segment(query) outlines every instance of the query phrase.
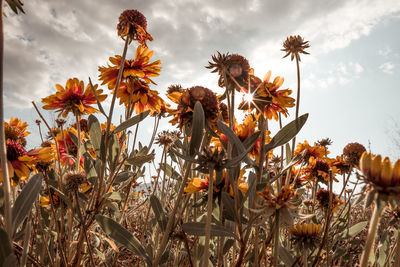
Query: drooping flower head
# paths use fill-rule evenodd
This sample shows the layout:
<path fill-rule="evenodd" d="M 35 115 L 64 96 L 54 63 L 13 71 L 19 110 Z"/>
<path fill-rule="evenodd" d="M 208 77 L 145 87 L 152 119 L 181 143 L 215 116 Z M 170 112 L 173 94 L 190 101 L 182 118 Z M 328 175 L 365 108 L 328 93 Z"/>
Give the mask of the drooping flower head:
<path fill-rule="evenodd" d="M 287 56 L 291 55 L 291 60 L 292 60 L 296 57 L 297 60 L 300 61 L 300 54 L 310 54 L 304 50 L 310 47 L 310 46 L 308 41 L 304 41 L 304 40 L 301 36 L 297 35 L 298 36 L 289 36 L 284 42 L 282 51 L 286 52 L 285 56 L 283 58 L 287 57 Z"/>
<path fill-rule="evenodd" d="M 151 35 L 147 31 L 147 22 L 146 18 L 142 13 L 137 10 L 133 9 L 134 10 L 126 10 L 122 12 L 119 18 L 119 22 L 117 26 L 118 34 L 124 41 L 127 36 L 132 40 L 136 40 L 142 45 L 146 46 L 146 40 L 152 41 L 153 39 Z"/>
<path fill-rule="evenodd" d="M 320 189 L 316 194 L 316 198 L 321 208 L 326 211 L 327 210 L 328 210 L 329 205 L 330 191 L 325 189 Z M 332 197 L 331 212 L 334 212 L 338 210 L 340 204 L 343 204 L 343 201 L 339 199 L 336 195 L 337 194 L 332 193 Z"/>
<path fill-rule="evenodd" d="M 121 78 L 121 82 L 125 82 L 131 78 L 138 78 L 143 79 L 147 83 L 151 83 L 156 84 L 149 78 L 159 76 L 159 73 L 162 68 L 160 67 L 161 61 L 159 60 L 149 63 L 152 57 L 154 52 L 143 46 L 139 45 L 136 51 L 135 55 L 135 59 L 131 60 L 125 59 L 124 64 L 124 68 L 123 73 Z M 110 90 L 114 90 L 115 88 L 122 59 L 122 57 L 118 55 L 114 57 L 110 57 L 109 59 L 111 63 L 106 66 L 101 66 L 97 69 L 100 71 L 99 79 L 102 80 L 102 85 L 107 84 Z"/>
<path fill-rule="evenodd" d="M 84 81 L 80 81 L 76 78 L 68 79 L 65 88 L 58 84 L 56 84 L 57 92 L 54 94 L 42 99 L 42 103 L 45 104 L 42 108 L 49 110 L 56 110 L 56 112 L 59 112 L 59 116 L 67 117 L 68 113 L 71 112 L 75 115 L 82 115 L 95 113 L 100 111 L 91 106 L 97 103 L 96 97 L 93 93 L 92 89 L 90 88 L 90 84 L 87 85 L 85 90 Z M 99 101 L 104 101 L 107 96 L 102 94 L 103 90 L 97 89 L 98 85 L 94 85 L 94 89 L 96 92 Z"/>

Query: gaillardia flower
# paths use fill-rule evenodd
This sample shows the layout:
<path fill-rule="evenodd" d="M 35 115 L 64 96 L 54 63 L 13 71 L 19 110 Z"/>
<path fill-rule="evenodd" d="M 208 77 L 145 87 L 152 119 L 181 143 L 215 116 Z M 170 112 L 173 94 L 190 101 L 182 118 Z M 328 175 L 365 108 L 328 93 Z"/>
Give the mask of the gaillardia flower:
<path fill-rule="evenodd" d="M 124 65 L 123 73 L 120 81 L 125 81 L 130 78 L 139 78 L 143 79 L 147 83 L 155 83 L 149 78 L 158 76 L 161 69 L 160 65 L 162 61 L 158 60 L 150 63 L 152 57 L 154 52 L 140 45 L 139 45 L 136 51 L 135 58 L 134 60 L 126 60 L 125 58 Z M 97 69 L 100 71 L 99 79 L 102 80 L 102 85 L 107 84 L 110 90 L 115 90 L 116 82 L 118 78 L 118 73 L 120 68 L 122 57 L 118 55 L 109 58 L 111 65 L 106 66 L 102 66 Z"/>
<path fill-rule="evenodd" d="M 23 122 L 17 118 L 12 118 L 12 116 L 9 122 L 4 122 L 5 139 L 14 141 L 19 142 L 24 146 L 26 145 L 26 141 L 25 137 L 31 133 L 27 131 L 26 131 L 28 124 L 25 122 Z"/>
<path fill-rule="evenodd" d="M 132 40 L 137 40 L 141 44 L 146 46 L 146 40 L 152 41 L 153 39 L 151 35 L 146 31 L 147 27 L 147 21 L 145 16 L 140 12 L 134 9 L 132 10 L 126 10 L 122 12 L 119 18 L 119 22 L 117 26 L 118 34 L 124 41 L 127 36 Z"/>
<path fill-rule="evenodd" d="M 296 149 L 294 153 L 294 155 L 297 155 L 303 152 L 304 151 L 306 151 L 304 156 L 304 160 L 308 162 L 311 157 L 316 158 L 323 158 L 325 157 L 325 153 L 329 155 L 329 151 L 324 149 L 324 147 L 319 145 L 315 143 L 314 146 L 309 145 L 308 141 L 305 140 L 303 143 L 298 143 Z"/>
<path fill-rule="evenodd" d="M 58 84 L 56 84 L 57 92 L 54 94 L 42 99 L 42 103 L 46 105 L 43 106 L 44 109 L 51 110 L 55 109 L 58 112 L 60 112 L 59 116 L 67 117 L 68 113 L 71 112 L 75 115 L 81 115 L 90 114 L 98 112 L 98 110 L 90 105 L 92 105 L 97 103 L 96 97 L 91 89 L 89 83 L 84 89 L 84 82 L 80 81 L 76 78 L 68 79 L 65 88 Z M 107 96 L 102 94 L 103 90 L 97 89 L 97 85 L 94 85 L 94 89 L 99 100 L 100 101 L 104 101 Z"/>
<path fill-rule="evenodd" d="M 318 201 L 321 208 L 322 209 L 326 211 L 327 210 L 328 210 L 329 205 L 330 191 L 325 189 L 320 189 L 316 194 L 316 198 Z M 332 197 L 331 212 L 334 212 L 338 210 L 340 204 L 343 204 L 343 201 L 338 198 L 337 198 L 336 194 L 332 193 Z"/>
<path fill-rule="evenodd" d="M 360 160 L 361 156 L 366 150 L 364 146 L 363 145 L 356 142 L 352 143 L 347 144 L 343 150 L 343 156 L 345 160 L 346 161 L 356 166 L 357 166 Z"/>
<path fill-rule="evenodd" d="M 286 52 L 284 58 L 290 55 L 291 55 L 291 60 L 292 60 L 296 57 L 297 60 L 300 61 L 300 53 L 305 54 L 310 54 L 304 50 L 310 47 L 310 46 L 308 41 L 304 41 L 302 37 L 298 35 L 296 36 L 289 36 L 284 42 L 282 51 Z"/>
<path fill-rule="evenodd" d="M 60 160 L 61 164 L 66 165 L 73 165 L 76 159 L 78 150 L 70 135 L 70 133 L 78 137 L 77 129 L 73 128 L 69 128 L 64 130 L 56 135 L 56 141 L 58 145 L 58 149 L 60 154 Z M 85 133 L 81 131 L 81 138 L 83 142 L 85 134 Z M 83 164 L 84 159 L 82 155 L 79 163 Z M 54 143 L 53 145 L 54 151 L 56 151 L 56 147 Z M 56 153 L 56 158 L 58 158 Z"/>
<path fill-rule="evenodd" d="M 197 101 L 201 103 L 204 111 L 205 119 L 213 125 L 217 120 L 221 112 L 220 108 L 220 104 L 214 92 L 207 88 L 200 86 L 195 86 L 188 89 L 180 91 L 175 91 L 167 95 L 168 98 L 178 105 L 176 109 L 170 109 L 170 115 L 174 117 L 170 122 L 174 125 L 178 123 L 179 127 L 182 129 L 185 124 L 190 124 L 193 116 L 194 107 Z"/>
<path fill-rule="evenodd" d="M 287 117 L 288 113 L 287 108 L 295 106 L 295 100 L 289 96 L 292 92 L 291 90 L 287 89 L 283 89 L 279 90 L 284 81 L 284 78 L 278 76 L 270 83 L 271 73 L 269 70 L 265 76 L 263 81 L 255 76 L 250 76 L 250 91 L 244 88 L 243 89 L 247 95 L 252 95 L 251 99 L 244 99 L 242 103 L 238 107 L 243 110 L 249 109 L 251 110 L 255 108 L 260 112 L 264 114 L 265 118 L 270 119 L 279 120 L 278 112 Z"/>
<path fill-rule="evenodd" d="M 321 224 L 307 223 L 298 223 L 294 225 L 289 229 L 289 231 L 293 236 L 292 238 L 296 245 L 300 247 L 301 248 L 310 248 L 308 249 L 314 248 L 318 245 L 319 237 L 319 233 L 321 232 L 321 228 L 322 228 Z"/>
<path fill-rule="evenodd" d="M 382 156 L 380 155 L 374 156 L 372 153 L 364 152 L 361 157 L 360 162 L 360 168 L 365 176 L 367 182 L 382 189 L 389 189 L 400 186 L 400 159 L 393 165 L 388 157 L 385 157 L 382 162 Z"/>

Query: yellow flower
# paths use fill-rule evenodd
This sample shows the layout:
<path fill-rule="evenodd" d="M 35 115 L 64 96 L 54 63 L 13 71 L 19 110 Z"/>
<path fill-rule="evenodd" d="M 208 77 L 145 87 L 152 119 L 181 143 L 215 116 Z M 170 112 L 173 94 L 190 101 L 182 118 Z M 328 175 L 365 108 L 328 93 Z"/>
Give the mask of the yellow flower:
<path fill-rule="evenodd" d="M 57 92 L 54 94 L 42 99 L 42 103 L 46 105 L 43 106 L 44 109 L 51 110 L 56 109 L 57 112 L 60 112 L 59 116 L 67 117 L 68 113 L 71 112 L 75 115 L 81 115 L 90 114 L 98 112 L 98 110 L 90 105 L 96 104 L 97 102 L 96 98 L 89 84 L 84 89 L 84 82 L 80 81 L 76 78 L 72 79 L 68 79 L 65 88 L 58 84 L 56 84 Z M 107 96 L 102 94 L 103 90 L 97 89 L 97 85 L 93 85 L 95 90 L 99 101 L 104 101 Z"/>
<path fill-rule="evenodd" d="M 393 165 L 388 157 L 385 157 L 382 162 L 382 156 L 380 155 L 374 156 L 372 153 L 364 152 L 361 157 L 360 162 L 360 168 L 369 183 L 385 188 L 395 187 L 400 186 L 400 159 Z"/>
<path fill-rule="evenodd" d="M 320 233 L 321 229 L 321 224 L 307 223 L 298 223 L 294 225 L 289 230 L 291 234 L 297 237 L 311 237 L 316 236 Z"/>
<path fill-rule="evenodd" d="M 26 141 L 25 137 L 31 133 L 27 131 L 26 130 L 28 125 L 26 122 L 22 122 L 20 119 L 11 117 L 10 121 L 8 122 L 4 122 L 5 139 L 8 140 L 18 141 L 19 142 L 24 146 L 26 145 Z"/>
<path fill-rule="evenodd" d="M 324 158 L 325 156 L 325 148 L 322 146 L 318 145 L 315 143 L 314 142 L 314 146 L 310 146 L 308 142 L 308 141 L 305 140 L 303 143 L 298 143 L 296 149 L 294 153 L 294 155 L 297 155 L 301 153 L 306 150 L 304 158 L 307 162 L 311 157 L 316 158 Z M 329 152 L 330 151 L 326 150 L 326 154 L 329 154 Z"/>

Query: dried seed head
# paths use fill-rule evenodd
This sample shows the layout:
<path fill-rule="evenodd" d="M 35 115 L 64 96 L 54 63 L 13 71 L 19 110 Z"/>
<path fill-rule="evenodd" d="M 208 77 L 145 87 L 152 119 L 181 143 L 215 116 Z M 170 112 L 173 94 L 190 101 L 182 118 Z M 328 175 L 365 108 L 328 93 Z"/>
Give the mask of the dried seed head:
<path fill-rule="evenodd" d="M 65 180 L 65 188 L 68 192 L 68 190 L 73 191 L 77 191 L 79 187 L 86 179 L 85 175 L 83 173 L 77 172 L 70 172 L 66 174 L 64 178 Z"/>
<path fill-rule="evenodd" d="M 167 90 L 167 94 L 170 94 L 176 92 L 183 92 L 183 90 L 184 90 L 182 86 L 178 84 L 173 84 L 175 85 L 170 85 Z"/>
<path fill-rule="evenodd" d="M 327 146 L 332 144 L 332 142 L 330 138 L 326 138 L 319 140 L 317 143 L 317 145 L 325 147 L 327 147 Z"/>
<path fill-rule="evenodd" d="M 300 62 L 300 53 L 305 54 L 310 54 L 304 50 L 310 47 L 310 46 L 308 41 L 304 41 L 302 37 L 298 35 L 296 36 L 290 36 L 284 41 L 283 45 L 283 49 L 280 50 L 286 52 L 285 56 L 283 58 L 287 57 L 287 56 L 291 55 L 291 60 L 292 60 L 296 57 Z"/>
<path fill-rule="evenodd" d="M 354 165 L 358 165 L 360 160 L 361 156 L 366 150 L 364 146 L 356 142 L 352 143 L 347 144 L 343 150 L 343 154 L 345 161 L 346 161 Z"/>

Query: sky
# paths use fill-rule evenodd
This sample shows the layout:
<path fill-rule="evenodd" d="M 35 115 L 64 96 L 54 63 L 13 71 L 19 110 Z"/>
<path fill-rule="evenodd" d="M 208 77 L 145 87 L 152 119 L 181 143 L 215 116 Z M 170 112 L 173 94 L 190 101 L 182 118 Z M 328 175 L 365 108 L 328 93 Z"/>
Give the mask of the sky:
<path fill-rule="evenodd" d="M 341 154 L 343 147 L 350 142 L 359 142 L 375 153 L 380 153 L 396 159 L 400 157 L 400 149 L 392 139 L 399 138 L 400 126 L 400 0 L 349 0 L 327 1 L 322 0 L 300 1 L 267 1 L 255 0 L 217 1 L 205 0 L 147 1 L 130 0 L 111 1 L 107 0 L 85 1 L 76 0 L 62 1 L 31 0 L 24 3 L 25 14 L 14 15 L 7 6 L 5 22 L 5 57 L 4 68 L 5 118 L 18 117 L 29 123 L 31 134 L 28 139 L 28 146 L 38 146 L 40 141 L 35 121 L 38 117 L 30 101 L 40 102 L 42 98 L 56 91 L 55 84 L 65 85 L 68 78 L 76 77 L 87 82 L 89 77 L 98 84 L 98 66 L 106 65 L 109 57 L 122 53 L 124 42 L 117 35 L 116 27 L 120 13 L 126 9 L 137 9 L 147 17 L 148 31 L 155 39 L 147 45 L 155 52 L 153 58 L 162 60 L 163 71 L 153 80 L 158 84 L 152 88 L 158 90 L 163 98 L 167 87 L 172 84 L 180 84 L 185 88 L 197 85 L 202 85 L 218 92 L 217 76 L 204 67 L 217 51 L 241 54 L 247 58 L 256 75 L 263 77 L 268 70 L 272 70 L 272 77 L 283 76 L 285 81 L 282 87 L 296 91 L 296 66 L 280 49 L 287 36 L 299 34 L 310 43 L 309 54 L 302 56 L 301 67 L 302 86 L 300 105 L 300 114 L 309 113 L 309 119 L 297 138 L 301 141 L 307 139 L 310 143 L 328 137 L 334 142 L 331 148 L 332 155 Z M 152 128 L 152 119 L 146 119 L 140 138 L 146 140 Z M 272 135 L 277 131 L 277 123 L 271 121 L 269 125 Z M 160 125 L 161 129 L 172 128 L 165 118 Z M 51 121 L 57 116 L 45 110 L 44 115 Z M 293 120 L 295 111 L 292 109 L 284 124 Z M 115 118 L 117 121 L 123 109 L 118 106 Z M 128 52 L 128 59 L 134 55 L 135 48 L 131 47 Z"/>

